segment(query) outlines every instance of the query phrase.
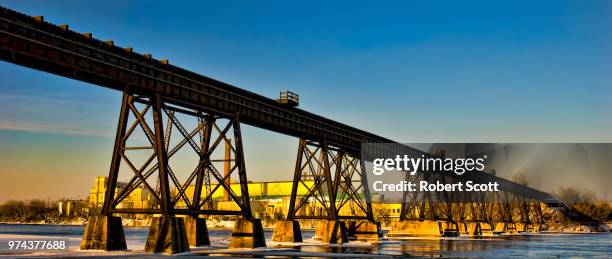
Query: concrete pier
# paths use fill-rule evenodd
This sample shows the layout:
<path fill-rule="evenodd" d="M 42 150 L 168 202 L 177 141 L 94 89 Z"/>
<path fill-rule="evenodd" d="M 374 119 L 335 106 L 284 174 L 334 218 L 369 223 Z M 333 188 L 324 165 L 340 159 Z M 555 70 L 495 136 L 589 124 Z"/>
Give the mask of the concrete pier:
<path fill-rule="evenodd" d="M 324 221 L 320 221 L 318 225 L 315 234 L 314 239 L 322 242 L 323 243 L 336 244 L 340 244 L 348 242 L 348 232 L 345 223 L 341 221 L 337 220 L 328 220 Z"/>
<path fill-rule="evenodd" d="M 80 246 L 81 250 L 104 250 L 108 251 L 115 250 L 123 250 L 127 249 L 123 227 L 120 217 L 100 215 L 91 216 L 86 226 Z"/>
<path fill-rule="evenodd" d="M 375 241 L 383 237 L 382 229 L 379 222 L 372 222 L 365 220 L 361 221 L 350 221 L 348 228 L 348 238 L 354 238 L 360 241 Z"/>
<path fill-rule="evenodd" d="M 272 241 L 277 242 L 303 242 L 302 238 L 299 222 L 295 220 L 286 220 L 284 221 L 278 221 L 276 224 L 274 232 L 273 231 Z"/>
<path fill-rule="evenodd" d="M 185 228 L 184 218 L 173 216 L 162 216 L 160 217 L 154 217 L 150 226 L 145 247 L 145 251 L 151 253 L 159 253 L 161 252 L 171 254 L 185 252 L 189 251 L 189 245 Z"/>
<path fill-rule="evenodd" d="M 518 233 L 516 223 L 512 222 L 510 222 L 506 224 L 507 226 L 506 225 L 506 230 L 507 234 L 514 234 Z"/>
<path fill-rule="evenodd" d="M 532 231 L 534 232 L 538 232 L 542 231 L 542 224 L 538 223 L 532 223 L 533 229 Z"/>
<path fill-rule="evenodd" d="M 461 222 L 463 223 L 458 223 L 460 234 L 461 236 L 465 236 L 478 237 L 483 235 L 482 229 L 481 228 L 481 224 L 477 222 Z"/>
<path fill-rule="evenodd" d="M 239 218 L 235 223 L 230 240 L 229 248 L 247 248 L 266 247 L 266 245 L 263 227 L 260 219 L 251 219 Z"/>
<path fill-rule="evenodd" d="M 493 225 L 489 223 L 482 222 L 480 223 L 480 227 L 482 235 L 483 236 L 491 236 L 495 235 L 494 230 L 495 230 L 494 225 Z"/>
<path fill-rule="evenodd" d="M 516 230 L 518 233 L 527 232 L 531 232 L 532 228 L 531 224 L 529 223 L 515 223 Z"/>
<path fill-rule="evenodd" d="M 533 223 L 515 223 L 517 232 L 540 232 L 541 228 L 541 224 Z"/>
<path fill-rule="evenodd" d="M 190 247 L 206 246 L 210 245 L 209 235 L 207 229 L 206 220 L 203 218 L 185 217 L 185 227 L 187 235 L 188 242 Z"/>
<path fill-rule="evenodd" d="M 517 229 L 515 223 L 511 222 L 497 222 L 496 224 L 495 222 L 495 227 L 493 232 L 496 234 L 515 234 L 517 233 Z"/>
<path fill-rule="evenodd" d="M 391 237 L 413 236 L 420 237 L 452 237 L 459 236 L 459 230 L 457 222 L 443 221 L 437 221 L 425 220 L 423 221 L 398 221 L 391 224 L 389 235 Z"/>

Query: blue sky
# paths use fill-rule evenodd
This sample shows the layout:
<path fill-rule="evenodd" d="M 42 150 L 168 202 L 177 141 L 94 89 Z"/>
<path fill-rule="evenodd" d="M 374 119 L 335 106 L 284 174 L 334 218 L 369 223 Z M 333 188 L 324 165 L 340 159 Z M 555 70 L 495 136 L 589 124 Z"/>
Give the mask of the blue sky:
<path fill-rule="evenodd" d="M 169 59 L 171 63 L 270 97 L 276 97 L 279 90 L 289 89 L 300 94 L 302 108 L 401 142 L 612 142 L 610 111 L 612 107 L 612 33 L 611 29 L 612 1 L 432 1 L 362 2 L 358 1 L 290 3 L 286 1 L 200 1 L 176 3 L 149 1 L 0 1 L 1 5 L 32 15 L 44 15 L 48 22 L 69 24 L 72 30 L 93 33 L 96 38 L 114 40 L 116 45 L 135 47 L 135 51 Z M 118 92 L 3 63 L 0 68 L 0 172 L 12 179 L 37 178 L 56 187 L 43 187 L 51 197 L 84 195 L 95 175 L 107 174 L 120 97 Z M 247 127 L 244 134 L 249 175 L 252 180 L 287 180 L 293 169 L 297 140 Z M 0 200 L 28 195 L 14 191 L 0 191 Z M 62 177 L 69 177 L 82 184 L 59 188 Z M 76 155 L 84 157 L 73 164 Z M 44 167 L 52 159 L 54 166 Z"/>

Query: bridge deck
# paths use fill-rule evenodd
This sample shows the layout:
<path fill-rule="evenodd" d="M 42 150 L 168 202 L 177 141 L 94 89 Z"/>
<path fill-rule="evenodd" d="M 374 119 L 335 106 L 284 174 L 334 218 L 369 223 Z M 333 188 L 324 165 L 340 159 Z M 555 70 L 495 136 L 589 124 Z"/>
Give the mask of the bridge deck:
<path fill-rule="evenodd" d="M 95 39 L 89 34 L 83 34 L 69 30 L 67 26 L 57 26 L 37 18 L 22 14 L 0 6 L 0 59 L 15 64 L 121 91 L 128 91 L 135 94 L 149 94 L 153 92 L 160 92 L 165 102 L 180 106 L 228 116 L 239 114 L 241 122 L 254 126 L 292 136 L 317 141 L 324 140 L 327 144 L 341 148 L 358 156 L 362 143 L 394 143 L 394 141 L 297 108 L 284 106 L 274 100 L 234 86 L 184 69 L 153 58 L 149 55 L 143 55 L 135 52 L 130 48 L 115 46 L 112 42 Z M 498 181 L 502 189 L 541 200 L 557 200 L 548 194 L 487 174 L 481 173 L 470 176 L 482 180 Z M 405 153 L 419 156 L 424 153 L 405 145 Z"/>

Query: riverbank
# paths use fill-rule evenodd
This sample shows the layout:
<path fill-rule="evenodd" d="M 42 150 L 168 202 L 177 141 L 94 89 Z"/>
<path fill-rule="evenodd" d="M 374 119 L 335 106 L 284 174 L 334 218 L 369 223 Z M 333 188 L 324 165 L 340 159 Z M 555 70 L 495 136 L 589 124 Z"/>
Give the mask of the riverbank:
<path fill-rule="evenodd" d="M 611 232 L 612 226 L 612 222 L 605 222 L 601 223 L 584 224 L 574 223 L 547 223 L 544 230 L 548 232 L 565 233 L 582 233 L 605 232 Z"/>
<path fill-rule="evenodd" d="M 53 222 L 40 221 L 30 222 L 10 221 L 0 221 L 0 225 L 54 225 L 63 226 L 61 225 L 70 226 L 75 226 L 84 225 L 88 222 L 85 220 L 73 220 L 71 221 L 65 221 L 57 223 Z"/>

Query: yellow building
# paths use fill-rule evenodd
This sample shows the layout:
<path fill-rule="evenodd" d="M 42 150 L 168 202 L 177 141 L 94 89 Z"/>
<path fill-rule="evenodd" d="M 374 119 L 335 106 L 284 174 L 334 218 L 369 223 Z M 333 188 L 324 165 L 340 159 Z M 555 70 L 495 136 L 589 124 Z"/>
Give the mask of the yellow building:
<path fill-rule="evenodd" d="M 267 199 L 282 198 L 291 195 L 293 181 L 279 181 L 277 182 L 253 182 L 248 184 L 249 195 L 251 199 Z M 297 196 L 303 196 L 309 191 L 306 187 L 310 188 L 314 185 L 314 181 L 305 181 L 305 184 L 300 184 L 297 191 Z M 212 193 L 212 200 L 217 201 L 223 201 L 225 189 L 220 187 Z M 241 188 L 240 184 L 232 181 L 230 184 L 231 189 L 236 195 L 241 196 Z M 185 191 L 185 195 L 191 200 L 195 190 L 195 185 L 189 185 Z M 186 205 L 183 199 L 179 199 L 175 205 L 178 208 L 185 208 Z M 205 199 L 208 194 L 205 187 L 203 187 L 201 199 Z M 173 197 L 177 197 L 179 191 L 174 189 Z"/>
<path fill-rule="evenodd" d="M 87 215 L 87 214 L 89 210 L 85 201 L 81 200 L 66 200 L 58 202 L 58 209 L 59 215 L 64 216 L 68 216 L 68 217 L 72 216 Z"/>
<path fill-rule="evenodd" d="M 253 215 L 259 218 L 276 220 L 284 218 L 288 213 L 293 181 L 277 181 L 275 182 L 254 182 L 248 183 L 248 187 Z M 150 208 L 154 207 L 152 194 L 145 188 L 139 187 L 134 190 L 119 204 L 118 208 Z M 381 219 L 392 220 L 399 218 L 401 207 L 401 203 L 386 203 L 379 199 L 372 204 L 374 216 Z M 88 203 L 91 208 L 101 208 L 103 204 L 107 181 L 108 177 L 98 176 L 95 180 L 88 197 Z M 233 200 L 225 200 L 224 195 L 225 190 L 220 186 L 212 195 L 212 207 L 217 210 L 224 210 L 239 211 L 240 209 Z M 310 216 L 324 216 L 324 208 L 317 202 L 315 198 L 311 198 L 297 211 L 297 215 Z M 339 215 L 355 215 L 360 209 L 356 203 L 348 202 L 340 208 Z M 306 181 L 298 187 L 296 204 L 300 203 L 301 198 L 308 193 L 308 189 L 314 186 L 314 181 Z M 196 186 L 190 185 L 186 189 L 184 194 L 191 203 Z M 230 184 L 231 189 L 236 195 L 241 196 L 241 185 L 233 181 Z M 115 197 L 126 187 L 126 183 L 118 182 L 115 192 Z M 174 208 L 187 208 L 186 204 L 183 199 L 179 197 Z M 205 199 L 208 195 L 206 187 L 202 189 L 201 200 Z M 180 194 L 176 188 L 172 193 L 173 198 Z"/>
<path fill-rule="evenodd" d="M 372 207 L 373 213 L 376 217 L 388 217 L 391 219 L 399 219 L 401 211 L 402 204 L 400 203 L 385 203 L 375 202 L 377 203 L 372 203 Z"/>
<path fill-rule="evenodd" d="M 131 192 L 123 201 L 119 203 L 118 208 L 149 208 L 153 207 L 152 196 L 150 192 L 146 188 L 138 187 Z M 90 208 L 102 208 L 104 201 L 104 199 L 108 177 L 103 176 L 99 176 L 95 178 L 93 187 L 90 189 L 88 197 L 88 203 Z M 127 187 L 127 184 L 122 182 L 117 182 L 117 187 L 115 190 L 115 197 L 117 197 L 122 190 Z"/>

